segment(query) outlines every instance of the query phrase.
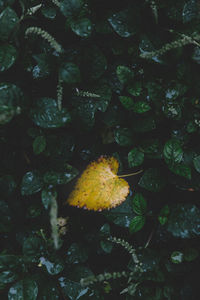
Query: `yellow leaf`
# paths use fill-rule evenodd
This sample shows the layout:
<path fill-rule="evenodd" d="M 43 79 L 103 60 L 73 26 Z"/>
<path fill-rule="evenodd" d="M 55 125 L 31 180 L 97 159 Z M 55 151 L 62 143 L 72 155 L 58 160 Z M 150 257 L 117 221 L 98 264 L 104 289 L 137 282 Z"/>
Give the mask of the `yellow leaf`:
<path fill-rule="evenodd" d="M 129 186 L 127 182 L 123 179 L 117 176 L 119 165 L 118 161 L 113 157 L 109 157 L 109 158 L 101 156 L 98 160 L 93 162 L 89 164 L 78 180 L 73 191 L 72 191 L 67 200 L 67 203 L 70 205 L 90 210 L 99 211 L 112 208 L 122 203 L 125 199 L 129 192 Z"/>

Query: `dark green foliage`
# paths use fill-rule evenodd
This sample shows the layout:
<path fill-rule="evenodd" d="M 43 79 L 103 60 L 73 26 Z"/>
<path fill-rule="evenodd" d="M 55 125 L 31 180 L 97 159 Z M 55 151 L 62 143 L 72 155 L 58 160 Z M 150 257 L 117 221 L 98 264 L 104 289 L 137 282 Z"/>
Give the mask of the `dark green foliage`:
<path fill-rule="evenodd" d="M 199 2 L 195 0 L 160 1 L 144 0 L 107 1 L 101 0 L 0 0 L 0 205 L 0 298 L 12 300 L 88 300 L 120 299 L 129 300 L 199 300 L 199 264 L 200 206 L 199 202 L 200 180 L 200 74 L 200 25 Z M 67 206 L 66 200 L 78 177 L 88 164 L 102 155 L 115 156 L 120 163 L 119 176 L 140 171 L 135 177 L 127 177 L 131 193 L 121 205 L 103 212 L 91 212 Z M 85 280 L 89 275 L 88 285 L 81 284 Z"/>

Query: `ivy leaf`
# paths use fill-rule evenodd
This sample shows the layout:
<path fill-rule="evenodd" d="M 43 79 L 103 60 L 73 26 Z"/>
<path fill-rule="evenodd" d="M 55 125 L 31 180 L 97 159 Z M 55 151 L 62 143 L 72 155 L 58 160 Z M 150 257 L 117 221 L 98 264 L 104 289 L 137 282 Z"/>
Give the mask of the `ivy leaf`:
<path fill-rule="evenodd" d="M 129 186 L 127 182 L 123 179 L 118 177 L 117 173 L 119 166 L 118 161 L 113 157 L 108 158 L 100 157 L 97 161 L 90 163 L 86 169 L 78 180 L 74 189 L 70 194 L 66 202 L 72 206 L 83 207 L 90 210 L 100 211 L 103 209 L 108 209 L 116 206 L 122 203 L 125 199 L 129 192 Z"/>
<path fill-rule="evenodd" d="M 132 98 L 127 96 L 119 96 L 120 101 L 123 106 L 127 109 L 129 110 L 133 110 L 134 104 L 134 102 Z"/>
<path fill-rule="evenodd" d="M 57 103 L 54 99 L 48 98 L 40 98 L 36 103 L 35 107 L 31 111 L 31 117 L 34 123 L 39 126 L 43 128 L 57 128 L 65 126 L 65 125 L 71 121 L 71 118 L 69 113 L 65 108 L 61 108 L 63 109 L 59 111 L 58 108 Z"/>
<path fill-rule="evenodd" d="M 8 70 L 15 62 L 18 54 L 16 48 L 14 46 L 7 44 L 3 44 L 5 45 L 0 46 L 0 72 L 2 72 Z"/>
<path fill-rule="evenodd" d="M 0 40 L 7 40 L 15 27 L 19 22 L 19 19 L 17 15 L 14 10 L 9 7 L 6 7 L 0 14 Z"/>
<path fill-rule="evenodd" d="M 158 192 L 161 190 L 162 190 L 166 183 L 164 177 L 160 174 L 159 169 L 153 168 L 149 168 L 151 169 L 146 170 L 141 178 L 139 182 L 139 186 L 146 189 L 147 190 L 154 192 Z"/>
<path fill-rule="evenodd" d="M 53 185 L 54 186 L 60 184 L 66 184 L 76 177 L 78 174 L 78 170 L 75 168 L 69 165 L 65 168 L 68 170 L 62 172 L 50 171 L 46 172 L 43 177 L 44 182 L 49 185 Z"/>
<path fill-rule="evenodd" d="M 145 199 L 142 194 L 138 193 L 136 193 L 133 199 L 133 210 L 136 214 L 141 215 L 145 214 L 147 209 L 147 203 Z"/>
<path fill-rule="evenodd" d="M 173 251 L 171 255 L 171 261 L 176 264 L 182 263 L 183 261 L 183 253 L 179 251 Z"/>
<path fill-rule="evenodd" d="M 43 185 L 43 183 L 41 175 L 36 171 L 29 171 L 23 176 L 21 186 L 21 194 L 24 195 L 31 195 L 38 192 L 42 189 Z"/>
<path fill-rule="evenodd" d="M 135 216 L 132 220 L 129 227 L 130 233 L 134 233 L 140 231 L 143 227 L 145 223 L 146 219 L 144 216 L 140 215 L 139 216 Z"/>
<path fill-rule="evenodd" d="M 36 300 L 38 295 L 38 287 L 36 282 L 32 280 L 27 278 L 17 282 L 12 286 L 10 288 L 8 292 L 8 300 Z"/>
<path fill-rule="evenodd" d="M 128 154 L 128 159 L 129 167 L 132 168 L 139 166 L 143 163 L 144 159 L 144 153 L 142 152 L 137 148 L 133 148 Z"/>

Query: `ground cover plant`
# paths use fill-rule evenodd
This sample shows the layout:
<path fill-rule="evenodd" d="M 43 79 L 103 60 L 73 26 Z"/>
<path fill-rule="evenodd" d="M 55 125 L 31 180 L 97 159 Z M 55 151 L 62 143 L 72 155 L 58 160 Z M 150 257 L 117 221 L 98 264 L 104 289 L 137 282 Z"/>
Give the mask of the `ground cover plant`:
<path fill-rule="evenodd" d="M 199 201 L 200 179 L 200 30 L 200 6 L 197 0 L 160 1 L 146 0 L 59 0 L 0 0 L 0 203 L 0 298 L 12 300 L 56 300 L 97 299 L 192 300 L 199 299 L 200 252 L 200 208 Z M 117 182 L 124 174 L 137 173 L 120 181 L 126 188 L 120 205 L 113 205 L 114 197 L 98 199 L 94 206 L 91 198 L 80 196 L 76 202 L 67 200 L 69 195 L 73 195 L 77 180 L 92 161 L 97 162 L 101 160 L 119 162 Z M 80 180 L 82 190 L 91 185 L 95 194 L 99 187 L 88 180 Z M 79 203 L 89 209 L 77 208 Z"/>

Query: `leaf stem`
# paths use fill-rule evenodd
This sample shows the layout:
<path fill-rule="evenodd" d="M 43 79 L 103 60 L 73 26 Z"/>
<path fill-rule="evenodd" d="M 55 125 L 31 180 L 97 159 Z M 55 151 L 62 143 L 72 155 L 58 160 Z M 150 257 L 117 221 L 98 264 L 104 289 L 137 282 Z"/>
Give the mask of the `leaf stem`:
<path fill-rule="evenodd" d="M 124 177 L 133 176 L 139 174 L 143 172 L 143 170 L 139 170 L 139 171 L 133 173 L 121 175 L 117 176 L 120 178 Z"/>

